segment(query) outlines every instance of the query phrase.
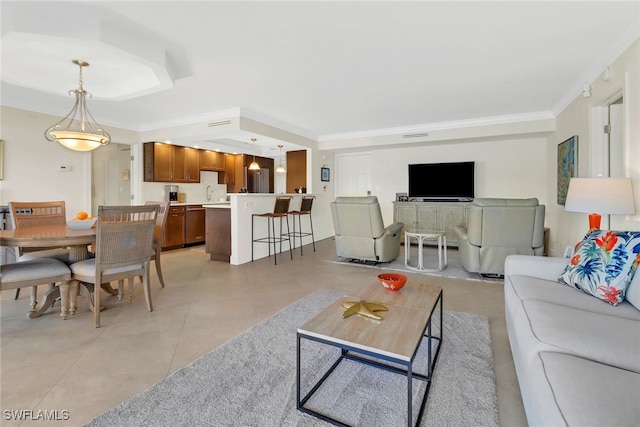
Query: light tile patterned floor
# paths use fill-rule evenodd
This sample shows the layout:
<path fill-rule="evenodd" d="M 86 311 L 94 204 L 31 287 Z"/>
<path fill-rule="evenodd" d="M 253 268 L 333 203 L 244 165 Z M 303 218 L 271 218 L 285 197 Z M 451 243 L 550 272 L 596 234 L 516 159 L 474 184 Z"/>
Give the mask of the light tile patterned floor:
<path fill-rule="evenodd" d="M 64 322 L 53 309 L 38 319 L 27 319 L 28 293 L 26 289 L 19 300 L 13 301 L 14 291 L 1 292 L 0 332 L 1 392 L 1 426 L 78 426 L 137 393 L 298 299 L 323 287 L 351 293 L 364 284 L 377 282 L 375 270 L 324 262 L 335 255 L 335 242 L 331 238 L 316 243 L 317 253 L 309 245 L 304 247 L 304 256 L 295 251 L 293 261 L 286 256 L 279 257 L 276 267 L 270 257 L 240 266 L 211 261 L 201 247 L 164 252 L 162 258 L 166 287 L 160 288 L 154 268 L 151 277 L 154 312 L 147 312 L 141 286 L 136 282 L 134 302 L 122 302 L 104 294 L 105 309 L 101 314 L 101 328 L 95 329 L 86 300 L 80 297 L 79 312 Z M 484 314 L 490 318 L 501 424 L 505 426 L 527 426 L 506 333 L 502 284 L 440 278 L 408 273 L 409 280 L 433 281 L 444 288 L 444 309 Z M 7 419 L 6 410 L 58 411 L 58 418 L 65 418 L 68 410 L 68 420 L 19 422 Z"/>

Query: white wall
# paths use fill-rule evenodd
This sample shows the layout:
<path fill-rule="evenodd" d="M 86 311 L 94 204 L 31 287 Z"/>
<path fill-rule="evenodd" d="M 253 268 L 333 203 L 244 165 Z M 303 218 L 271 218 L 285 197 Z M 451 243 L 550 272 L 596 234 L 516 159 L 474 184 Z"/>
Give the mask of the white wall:
<path fill-rule="evenodd" d="M 385 224 L 390 224 L 393 219 L 393 203 L 396 192 L 408 192 L 408 164 L 475 161 L 475 181 L 476 197 L 491 197 L 520 198 L 537 197 L 542 204 L 548 204 L 547 189 L 547 151 L 546 138 L 539 137 L 479 142 L 447 142 L 437 145 L 427 145 L 420 147 L 398 148 L 379 150 L 369 150 L 372 154 L 372 195 L 377 196 L 380 202 Z M 452 179 L 452 177 L 443 177 L 443 179 Z"/>
<path fill-rule="evenodd" d="M 602 172 L 601 166 L 604 162 L 601 127 L 593 125 L 600 107 L 613 101 L 621 94 L 624 98 L 624 118 L 625 122 L 624 137 L 624 167 L 626 177 L 632 178 L 637 215 L 614 218 L 611 222 L 613 227 L 622 230 L 640 230 L 640 40 L 639 38 L 609 66 L 610 77 L 608 81 L 598 78 L 591 82 L 591 96 L 586 98 L 576 93 L 576 99 L 556 117 L 556 132 L 548 139 L 547 168 L 548 172 L 547 191 L 550 196 L 550 202 L 547 208 L 547 223 L 551 230 L 551 255 L 562 256 L 565 246 L 572 246 L 584 236 L 588 227 L 587 214 L 564 212 L 564 206 L 556 204 L 556 178 L 555 174 L 557 145 L 572 135 L 579 135 L 579 152 L 578 173 L 580 177 L 595 177 Z"/>
<path fill-rule="evenodd" d="M 2 106 L 0 122 L 1 123 L 0 138 L 4 140 L 4 180 L 0 180 L 0 204 L 5 205 L 10 201 L 36 201 L 65 200 L 68 218 L 73 217 L 77 211 L 83 210 L 93 214 L 91 204 L 91 154 L 71 151 L 54 142 L 47 141 L 44 137 L 44 131 L 61 118 L 32 112 Z M 136 141 L 137 133 L 109 128 L 113 141 L 131 144 Z M 71 167 L 69 172 L 59 172 L 59 166 Z"/>

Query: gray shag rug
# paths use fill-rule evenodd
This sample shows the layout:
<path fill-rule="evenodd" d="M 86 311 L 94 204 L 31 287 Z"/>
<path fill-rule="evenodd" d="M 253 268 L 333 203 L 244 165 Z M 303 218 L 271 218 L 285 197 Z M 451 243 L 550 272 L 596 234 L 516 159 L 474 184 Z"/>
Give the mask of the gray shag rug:
<path fill-rule="evenodd" d="M 388 270 L 411 273 L 421 274 L 470 280 L 500 283 L 504 282 L 504 276 L 483 275 L 465 270 L 461 262 L 457 248 L 453 247 L 447 249 L 447 266 L 444 270 L 438 271 L 418 271 L 410 269 L 405 265 L 404 246 L 401 246 L 399 257 L 390 262 L 378 263 L 368 263 L 353 261 L 349 259 L 336 256 L 326 261 L 339 264 L 360 266 L 382 270 Z M 425 246 L 423 249 L 423 263 L 426 268 L 436 268 L 438 264 L 437 248 L 433 246 Z M 418 250 L 417 245 L 412 245 L 410 249 L 410 265 L 417 266 L 418 254 Z"/>
<path fill-rule="evenodd" d="M 138 394 L 90 421 L 89 426 L 321 426 L 329 424 L 296 409 L 296 329 L 344 294 L 336 291 L 323 289 L 303 298 Z M 425 426 L 495 426 L 499 425 L 491 341 L 488 320 L 483 316 L 444 310 L 443 318 L 444 338 L 421 424 Z M 308 403 L 307 407 L 331 414 L 345 423 L 362 426 L 407 426 L 406 377 L 363 364 L 344 360 Z M 308 391 L 336 358 L 339 350 L 313 342 L 302 340 L 302 389 Z M 414 401 L 416 405 L 425 386 L 423 381 L 414 380 Z M 422 345 L 416 360 L 420 359 L 425 350 Z M 414 418 L 420 409 L 414 405 Z M 414 370 L 420 372 L 418 365 Z"/>

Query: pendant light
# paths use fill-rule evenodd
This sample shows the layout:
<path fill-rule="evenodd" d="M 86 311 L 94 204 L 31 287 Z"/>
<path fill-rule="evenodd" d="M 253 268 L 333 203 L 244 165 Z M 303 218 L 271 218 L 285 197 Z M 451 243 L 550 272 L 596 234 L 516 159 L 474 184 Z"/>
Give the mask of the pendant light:
<path fill-rule="evenodd" d="M 286 170 L 282 164 L 282 149 L 283 145 L 278 145 L 278 146 L 280 150 L 280 163 L 277 167 L 275 171 L 277 173 L 286 173 Z"/>
<path fill-rule="evenodd" d="M 81 60 L 73 60 L 72 62 L 80 67 L 79 79 L 79 88 L 74 90 L 70 90 L 69 93 L 74 93 L 76 98 L 74 106 L 68 114 L 60 121 L 45 131 L 45 138 L 50 141 L 57 141 L 65 147 L 75 151 L 90 151 L 110 143 L 110 135 L 98 124 L 89 111 L 86 104 L 86 96 L 88 93 L 83 89 L 82 68 L 89 66 L 89 63 Z M 79 115 L 78 119 L 75 115 Z"/>
<path fill-rule="evenodd" d="M 257 163 L 255 159 L 255 155 L 253 155 L 253 160 L 251 164 L 249 165 L 248 169 L 251 170 L 259 170 L 261 169 L 259 164 Z M 256 138 L 251 138 L 252 143 L 253 141 L 254 146 L 254 150 L 255 150 L 255 146 Z"/>

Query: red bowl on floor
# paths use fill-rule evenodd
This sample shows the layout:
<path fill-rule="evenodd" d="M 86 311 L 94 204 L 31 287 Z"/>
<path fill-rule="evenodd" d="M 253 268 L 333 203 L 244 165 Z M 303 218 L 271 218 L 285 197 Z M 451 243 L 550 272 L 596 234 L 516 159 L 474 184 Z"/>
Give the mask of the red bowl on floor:
<path fill-rule="evenodd" d="M 383 287 L 391 291 L 396 291 L 402 288 L 405 284 L 407 280 L 407 277 L 401 274 L 393 273 L 383 273 L 378 275 L 378 278 Z"/>

